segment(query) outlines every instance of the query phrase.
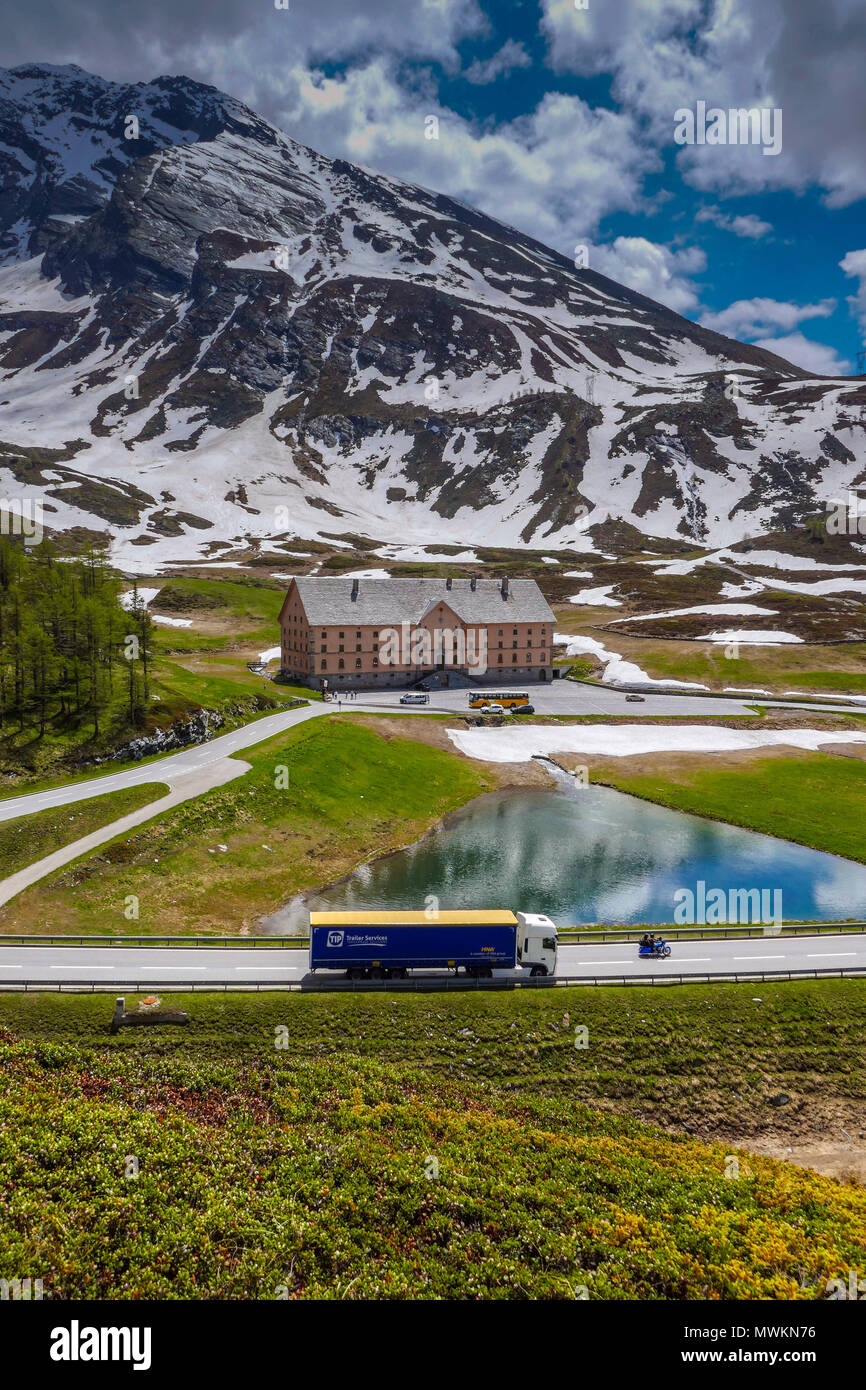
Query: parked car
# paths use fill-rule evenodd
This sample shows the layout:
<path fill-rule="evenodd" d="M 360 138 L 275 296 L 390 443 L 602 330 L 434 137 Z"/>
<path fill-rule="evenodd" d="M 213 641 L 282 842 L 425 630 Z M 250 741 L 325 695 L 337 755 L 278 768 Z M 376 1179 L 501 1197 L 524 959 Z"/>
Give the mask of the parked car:
<path fill-rule="evenodd" d="M 429 704 L 429 696 L 427 693 L 418 691 L 419 692 L 407 692 L 400 696 L 400 703 L 404 705 L 415 704 Z"/>
<path fill-rule="evenodd" d="M 490 703 L 484 707 L 484 713 L 488 715 L 503 715 L 508 712 L 500 703 Z"/>
<path fill-rule="evenodd" d="M 626 702 L 645 702 L 645 698 L 641 695 L 632 693 L 626 695 Z"/>

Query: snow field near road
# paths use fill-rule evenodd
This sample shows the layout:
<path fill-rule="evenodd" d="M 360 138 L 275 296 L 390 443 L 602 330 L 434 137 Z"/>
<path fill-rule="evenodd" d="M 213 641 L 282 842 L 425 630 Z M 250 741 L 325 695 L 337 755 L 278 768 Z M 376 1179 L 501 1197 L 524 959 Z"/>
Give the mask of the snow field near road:
<path fill-rule="evenodd" d="M 621 602 L 610 595 L 614 584 L 581 590 L 570 597 L 569 602 L 582 605 L 607 606 L 621 606 Z"/>
<path fill-rule="evenodd" d="M 565 645 L 567 657 L 588 654 L 595 655 L 604 666 L 602 681 L 606 684 L 639 684 L 671 688 L 694 689 L 703 691 L 708 690 L 707 686 L 693 682 L 651 678 L 638 666 L 606 648 L 603 643 L 592 637 L 581 635 L 554 634 L 553 641 L 555 646 Z"/>
<path fill-rule="evenodd" d="M 698 640 L 702 640 L 718 644 L 764 645 L 771 646 L 790 644 L 802 644 L 804 639 L 796 635 L 777 630 L 765 630 L 753 629 L 733 630 L 715 631 Z"/>
<path fill-rule="evenodd" d="M 823 692 L 813 692 L 783 691 L 784 698 L 793 698 L 826 701 L 835 701 L 850 704 L 866 704 L 866 696 L 860 695 L 845 695 Z"/>
<path fill-rule="evenodd" d="M 821 731 L 812 729 L 770 730 L 743 730 L 699 724 L 684 726 L 640 725 L 535 726 L 527 725 L 511 728 L 447 730 L 449 737 L 460 752 L 478 760 L 502 763 L 528 762 L 533 756 L 572 752 L 603 757 L 624 757 L 667 752 L 721 753 L 784 746 L 816 751 L 824 744 L 866 744 L 866 732 Z"/>
<path fill-rule="evenodd" d="M 733 617 L 754 615 L 773 616 L 778 611 L 749 603 L 718 603 L 701 605 L 671 610 L 651 612 L 632 617 L 612 620 L 614 625 L 629 622 L 642 622 L 683 616 L 700 615 Z"/>

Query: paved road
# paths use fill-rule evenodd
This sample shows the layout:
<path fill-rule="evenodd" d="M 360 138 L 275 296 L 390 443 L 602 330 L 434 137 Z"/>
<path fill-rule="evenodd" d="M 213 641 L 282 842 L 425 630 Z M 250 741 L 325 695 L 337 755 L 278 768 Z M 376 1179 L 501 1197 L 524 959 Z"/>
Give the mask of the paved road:
<path fill-rule="evenodd" d="M 866 714 L 866 705 L 823 704 L 806 701 L 782 701 L 756 696 L 716 696 L 669 692 L 646 693 L 641 703 L 627 701 L 628 691 L 571 681 L 558 681 L 546 686 L 521 686 L 518 681 L 513 688 L 529 690 L 532 706 L 539 715 L 615 715 L 636 718 L 674 716 L 692 718 L 727 717 L 752 714 L 755 705 L 837 712 Z M 432 692 L 428 709 L 434 712 L 467 713 L 468 690 L 459 689 Z M 378 709 L 399 707 L 399 692 L 365 692 L 364 705 Z M 343 707 L 356 708 L 353 701 Z"/>
<path fill-rule="evenodd" d="M 94 943 L 87 946 L 73 946 L 0 944 L 0 988 L 32 982 L 87 984 L 94 982 L 107 989 L 171 988 L 194 981 L 199 987 L 264 983 L 291 985 L 341 978 L 338 972 L 319 972 L 314 978 L 308 974 L 306 949 L 197 948 L 175 947 L 118 947 Z M 826 934 L 813 936 L 678 940 L 668 961 L 638 960 L 636 944 L 599 943 L 560 946 L 558 975 L 643 978 L 653 975 L 718 974 L 866 968 L 866 934 Z M 501 977 L 526 978 L 521 970 L 496 972 Z"/>
<path fill-rule="evenodd" d="M 318 703 L 261 718 L 201 745 L 196 745 L 146 764 L 38 792 L 0 801 L 0 822 L 47 809 L 106 794 L 136 785 L 154 782 L 165 783 L 173 788 L 186 777 L 197 776 L 203 771 L 233 754 L 263 741 L 313 717 L 332 712 L 332 706 Z"/>
<path fill-rule="evenodd" d="M 317 703 L 267 716 L 205 743 L 139 766 L 46 790 L 0 801 L 0 822 L 105 794 L 143 783 L 163 782 L 175 790 L 186 776 L 196 775 L 233 754 L 257 744 L 308 719 L 325 716 L 338 710 L 336 702 Z M 538 714 L 581 715 L 622 715 L 634 718 L 669 716 L 700 718 L 745 715 L 750 712 L 745 699 L 667 694 L 648 695 L 643 703 L 628 703 L 624 692 L 569 681 L 532 689 L 532 699 Z M 467 690 L 434 692 L 428 706 L 399 706 L 399 692 L 372 692 L 350 701 L 342 701 L 341 709 L 354 712 L 465 713 L 467 708 Z M 865 713 L 864 707 L 839 707 L 838 712 Z M 793 708 L 827 710 L 828 706 L 815 706 L 804 703 Z M 763 700 L 763 704 L 779 703 Z"/>
<path fill-rule="evenodd" d="M 40 859 L 0 881 L 0 907 L 19 893 L 44 877 L 108 841 L 169 810 L 194 797 L 199 796 L 243 775 L 250 770 L 250 765 L 242 760 L 227 758 L 206 766 L 177 780 L 167 794 Z"/>

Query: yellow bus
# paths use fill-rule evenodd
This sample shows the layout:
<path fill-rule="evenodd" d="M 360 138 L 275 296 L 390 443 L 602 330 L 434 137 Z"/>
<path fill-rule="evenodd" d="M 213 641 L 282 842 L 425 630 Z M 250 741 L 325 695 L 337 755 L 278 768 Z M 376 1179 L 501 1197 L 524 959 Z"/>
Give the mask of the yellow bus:
<path fill-rule="evenodd" d="M 482 709 L 491 704 L 498 704 L 505 708 L 518 708 L 528 706 L 530 702 L 529 693 L 502 692 L 494 692 L 472 692 L 469 697 L 469 707 L 473 709 Z"/>

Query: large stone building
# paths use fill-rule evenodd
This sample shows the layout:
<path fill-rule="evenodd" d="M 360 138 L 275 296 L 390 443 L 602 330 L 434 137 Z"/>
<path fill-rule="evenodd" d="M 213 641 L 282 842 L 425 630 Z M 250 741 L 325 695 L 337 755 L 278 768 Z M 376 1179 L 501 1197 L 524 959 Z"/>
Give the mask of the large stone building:
<path fill-rule="evenodd" d="M 408 687 L 426 678 L 436 685 L 520 685 L 553 679 L 552 646 L 554 615 L 534 580 L 301 577 L 292 580 L 281 610 L 281 670 L 286 678 L 320 689 Z"/>

